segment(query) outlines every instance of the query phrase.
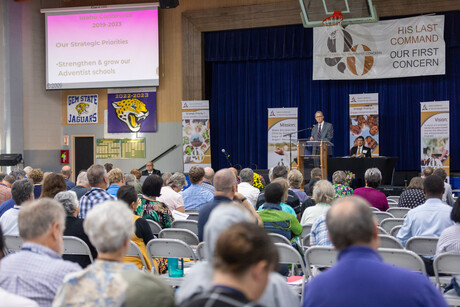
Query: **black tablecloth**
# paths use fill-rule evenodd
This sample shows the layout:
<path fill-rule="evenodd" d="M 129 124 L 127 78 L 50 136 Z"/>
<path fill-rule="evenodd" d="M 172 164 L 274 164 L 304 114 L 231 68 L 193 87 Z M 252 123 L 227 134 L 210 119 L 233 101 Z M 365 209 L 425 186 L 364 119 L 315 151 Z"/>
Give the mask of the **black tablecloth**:
<path fill-rule="evenodd" d="M 395 165 L 399 157 L 384 157 L 380 156 L 382 157 L 364 158 L 338 157 L 334 158 L 328 158 L 328 177 L 331 178 L 333 173 L 338 170 L 349 171 L 353 172 L 358 180 L 358 186 L 364 186 L 364 177 L 365 171 L 369 168 L 377 167 L 381 171 L 382 175 L 382 185 L 391 185 L 392 183 Z"/>

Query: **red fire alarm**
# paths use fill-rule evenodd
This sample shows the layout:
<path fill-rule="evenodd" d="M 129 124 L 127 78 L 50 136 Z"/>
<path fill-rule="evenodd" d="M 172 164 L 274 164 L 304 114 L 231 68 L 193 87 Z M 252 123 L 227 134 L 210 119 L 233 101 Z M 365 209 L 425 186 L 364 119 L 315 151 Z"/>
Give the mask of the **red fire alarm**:
<path fill-rule="evenodd" d="M 61 164 L 69 164 L 69 150 L 60 150 L 60 160 Z"/>

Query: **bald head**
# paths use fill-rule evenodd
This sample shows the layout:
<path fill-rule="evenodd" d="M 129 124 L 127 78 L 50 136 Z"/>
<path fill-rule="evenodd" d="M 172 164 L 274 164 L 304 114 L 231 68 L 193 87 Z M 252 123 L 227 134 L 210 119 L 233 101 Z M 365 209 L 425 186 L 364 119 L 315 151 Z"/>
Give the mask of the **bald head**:
<path fill-rule="evenodd" d="M 227 194 L 232 193 L 233 189 L 233 188 L 236 184 L 236 178 L 232 170 L 228 169 L 221 169 L 215 174 L 214 179 L 214 186 L 216 191 L 216 195 L 221 194 Z"/>
<path fill-rule="evenodd" d="M 353 245 L 368 245 L 378 249 L 378 242 L 374 242 L 378 239 L 378 234 L 372 211 L 368 202 L 360 197 L 350 196 L 348 197 L 340 198 L 333 202 L 333 205 L 326 215 L 326 223 L 331 241 L 338 251 Z"/>
<path fill-rule="evenodd" d="M 215 173 L 213 169 L 210 167 L 205 167 L 204 170 L 205 173 L 204 178 L 206 181 L 212 183 L 214 178 Z"/>
<path fill-rule="evenodd" d="M 72 172 L 71 171 L 71 167 L 67 165 L 63 166 L 61 170 L 61 174 L 65 176 L 64 177 L 68 178 L 70 177 Z"/>

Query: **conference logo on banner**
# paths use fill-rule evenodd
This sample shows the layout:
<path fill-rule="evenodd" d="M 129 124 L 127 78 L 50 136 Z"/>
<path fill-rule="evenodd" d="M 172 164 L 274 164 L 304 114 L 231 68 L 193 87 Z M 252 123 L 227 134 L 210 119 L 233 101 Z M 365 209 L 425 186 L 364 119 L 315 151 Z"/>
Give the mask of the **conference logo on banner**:
<path fill-rule="evenodd" d="M 350 141 L 350 151 L 353 146 L 357 146 L 357 138 L 361 136 L 363 137 L 365 141 L 364 146 L 369 147 L 372 152 L 372 156 L 379 156 L 379 133 L 378 98 L 378 93 L 371 93 L 369 94 L 350 94 L 349 99 L 350 127 L 349 131 Z"/>
<path fill-rule="evenodd" d="M 209 101 L 182 101 L 182 125 L 183 137 L 182 141 L 183 149 L 184 172 L 188 172 L 190 168 L 196 165 L 204 167 L 211 167 L 210 129 L 209 110 Z"/>
<path fill-rule="evenodd" d="M 295 158 L 297 157 L 297 133 L 293 133 L 294 132 L 298 131 L 297 121 L 298 115 L 298 108 L 268 108 L 268 169 L 279 165 L 286 166 L 290 166 Z M 289 144 L 289 133 L 292 133 L 291 139 L 291 143 Z"/>
<path fill-rule="evenodd" d="M 156 92 L 141 92 L 137 93 L 118 93 L 108 94 L 108 133 L 125 133 L 148 132 L 156 132 L 157 128 L 156 115 Z"/>
<path fill-rule="evenodd" d="M 90 95 L 67 95 L 67 124 L 98 124 L 98 94 L 92 94 Z"/>
<path fill-rule="evenodd" d="M 367 79 L 392 78 L 431 75 L 445 75 L 445 43 L 443 38 L 444 28 L 444 15 L 440 16 L 422 16 L 410 18 L 398 19 L 366 24 L 353 24 L 329 34 L 327 27 L 317 27 L 313 30 L 314 35 L 313 80 L 346 79 Z"/>
<path fill-rule="evenodd" d="M 434 102 L 421 102 L 421 166 L 422 172 L 425 167 L 430 166 L 434 168 L 444 168 L 449 176 L 450 163 L 449 136 L 450 115 L 449 112 L 449 101 L 436 101 Z"/>

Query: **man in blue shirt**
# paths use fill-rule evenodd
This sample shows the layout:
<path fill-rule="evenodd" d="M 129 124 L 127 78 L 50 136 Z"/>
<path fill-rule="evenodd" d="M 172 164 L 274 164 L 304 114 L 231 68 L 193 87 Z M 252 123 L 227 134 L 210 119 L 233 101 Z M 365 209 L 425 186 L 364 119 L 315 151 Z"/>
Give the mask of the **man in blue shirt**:
<path fill-rule="evenodd" d="M 191 182 L 191 186 L 186 189 L 186 190 L 182 192 L 182 196 L 184 200 L 184 205 L 185 209 L 199 209 L 203 204 L 208 202 L 212 200 L 214 196 L 210 191 L 202 186 L 202 183 L 204 179 L 205 172 L 203 168 L 199 166 L 193 166 L 189 172 L 189 177 Z"/>
<path fill-rule="evenodd" d="M 66 183 L 67 189 L 68 190 L 73 189 L 71 188 L 75 187 L 75 183 L 73 183 L 70 179 L 72 172 L 72 170 L 70 166 L 66 165 L 64 166 L 63 166 L 61 170 L 61 174 L 62 174 L 64 178 Z"/>
<path fill-rule="evenodd" d="M 241 194 L 237 192 L 237 182 L 236 178 L 234 174 L 231 170 L 226 168 L 218 171 L 215 175 L 214 178 L 215 195 L 212 201 L 205 204 L 200 208 L 198 220 L 198 236 L 200 241 L 203 241 L 203 233 L 205 224 L 206 224 L 211 213 L 219 204 L 227 202 L 236 201 L 241 202 L 243 206 L 250 210 L 253 215 L 259 220 L 259 224 L 261 224 L 261 220 L 248 200 Z"/>
<path fill-rule="evenodd" d="M 372 211 L 367 201 L 359 197 L 350 196 L 338 199 L 327 213 L 326 222 L 332 243 L 339 252 L 337 264 L 314 278 L 307 285 L 305 289 L 303 307 L 340 306 L 429 306 L 435 307 L 448 306 L 441 294 L 429 280 L 427 276 L 401 268 L 384 263 L 377 251 L 379 244 L 377 224 L 374 220 Z"/>
<path fill-rule="evenodd" d="M 426 200 L 424 204 L 417 207 L 409 211 L 400 230 L 397 235 L 397 237 L 404 246 L 412 236 L 434 236 L 439 237 L 444 229 L 454 224 L 454 223 L 450 218 L 452 207 L 441 201 L 444 191 L 444 182 L 438 175 L 431 175 L 424 180 L 424 191 Z"/>

